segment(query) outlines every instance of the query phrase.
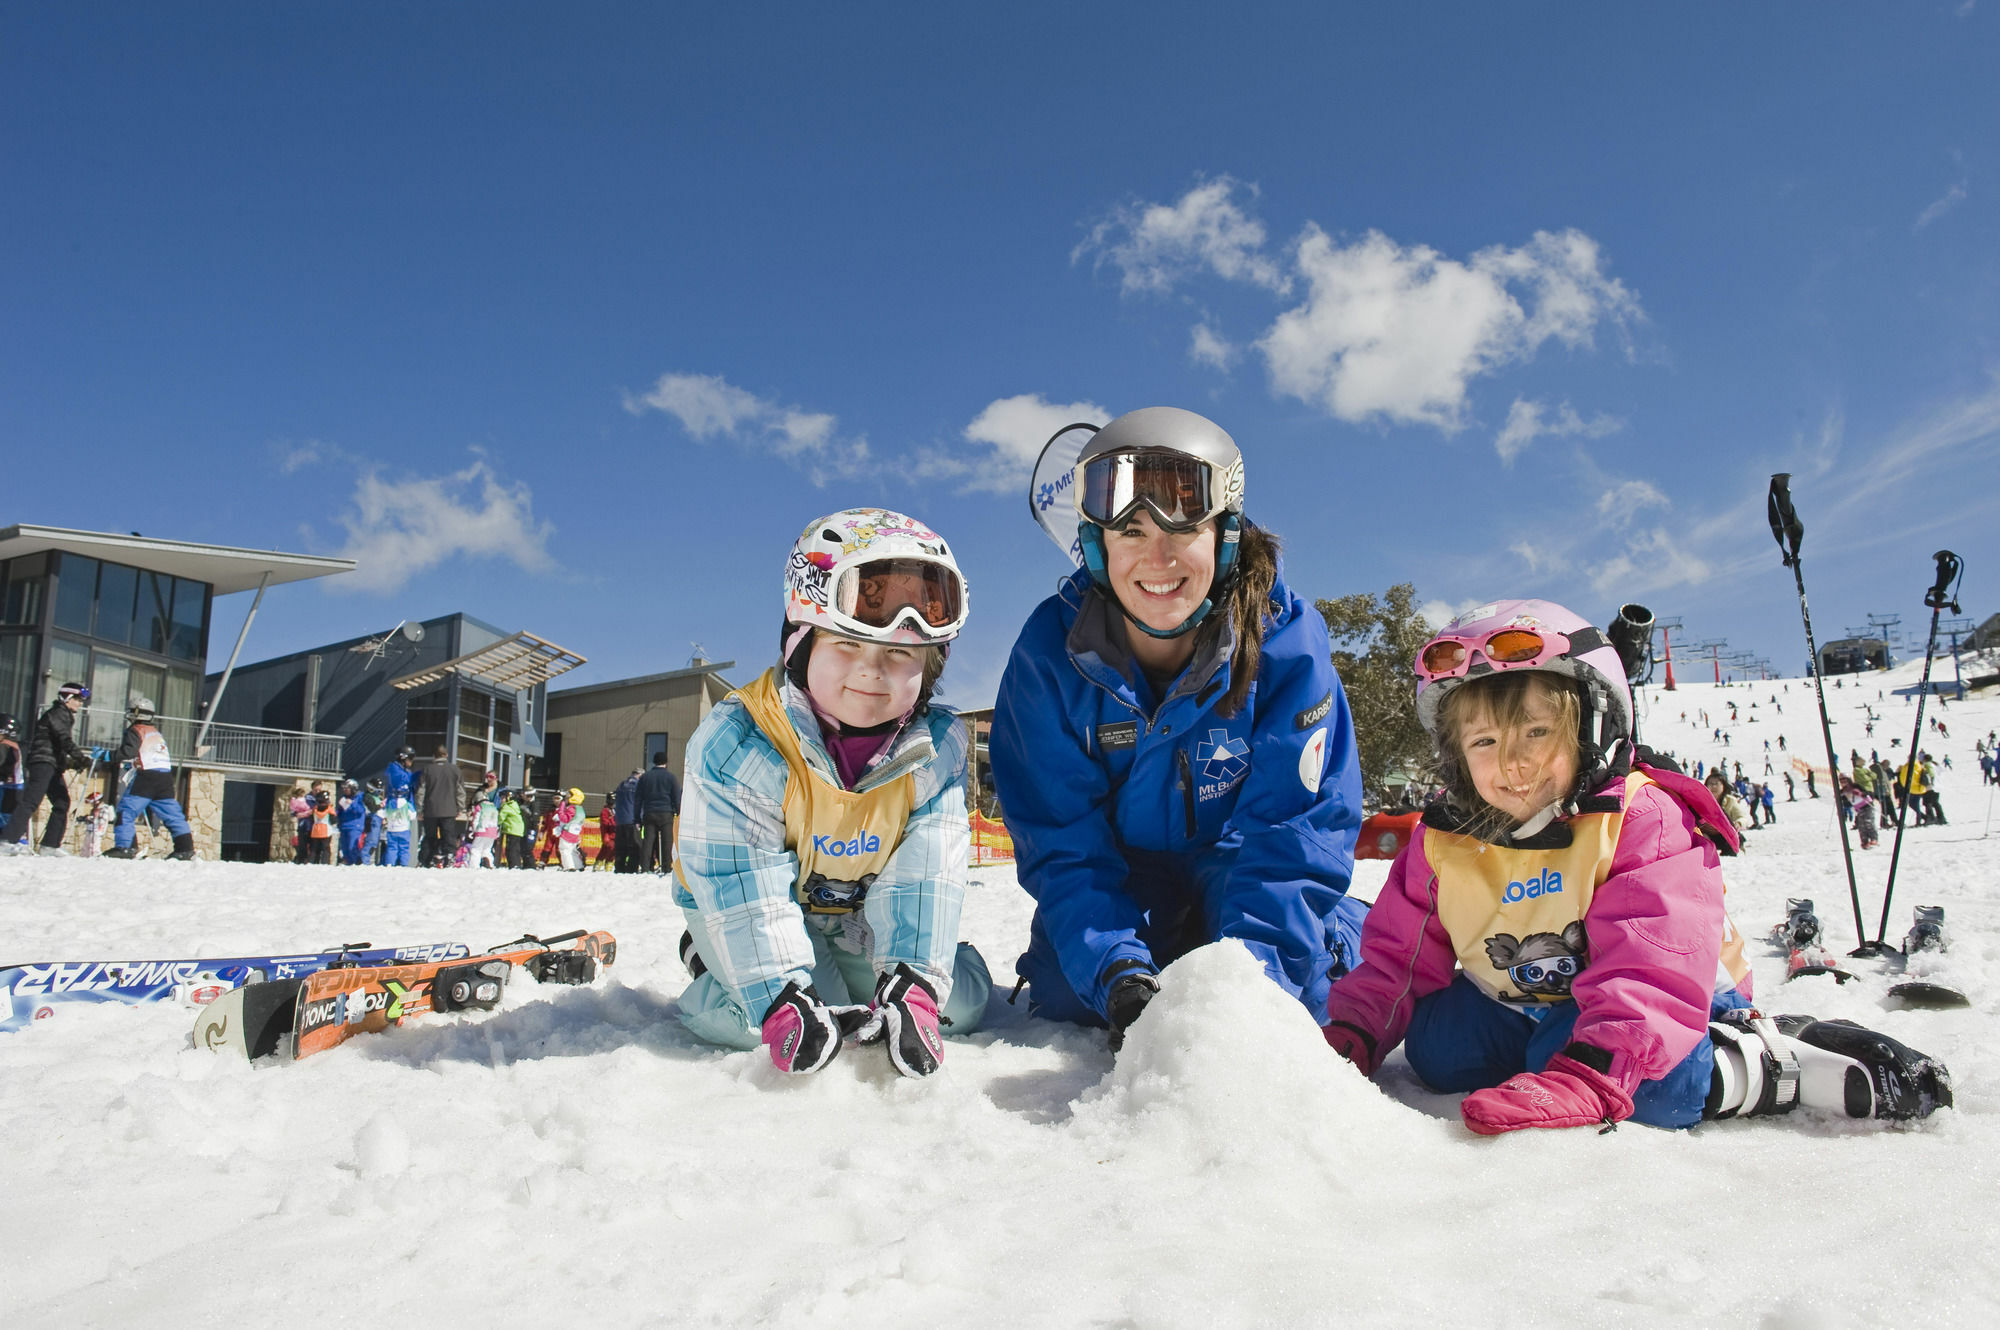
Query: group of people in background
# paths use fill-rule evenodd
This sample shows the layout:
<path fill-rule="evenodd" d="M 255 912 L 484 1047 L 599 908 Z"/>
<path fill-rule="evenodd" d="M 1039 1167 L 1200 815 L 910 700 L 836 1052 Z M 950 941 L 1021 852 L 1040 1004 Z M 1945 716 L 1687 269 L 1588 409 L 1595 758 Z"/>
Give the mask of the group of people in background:
<path fill-rule="evenodd" d="M 552 862 L 569 871 L 583 871 L 587 795 L 579 787 L 545 792 L 500 787 L 496 773 L 487 771 L 477 788 L 470 788 L 442 746 L 420 767 L 414 750 L 405 746 L 383 774 L 363 784 L 350 777 L 333 789 L 319 780 L 291 799 L 296 863 L 346 866 L 540 868 Z M 601 842 L 595 865 L 620 872 L 666 872 L 671 868 L 674 827 L 681 791 L 662 750 L 653 754 L 651 771 L 636 771 L 607 798 L 597 814 Z"/>
<path fill-rule="evenodd" d="M 37 720 L 26 753 L 20 749 L 17 723 L 12 715 L 0 714 L 0 821 L 0 854 L 36 853 L 61 858 L 72 804 L 66 771 L 95 771 L 100 764 L 118 773 L 110 802 L 94 790 L 85 800 L 82 845 L 84 856 L 135 857 L 138 826 L 142 820 L 173 838 L 169 859 L 186 861 L 195 858 L 192 832 L 175 792 L 175 764 L 152 701 L 142 695 L 131 698 L 119 747 L 83 749 L 75 739 L 75 722 L 92 695 L 86 684 L 70 682 L 59 686 L 56 698 Z M 45 799 L 50 809 L 38 845 L 28 843 L 30 824 Z M 103 846 L 105 831 L 112 831 L 113 845 Z"/>

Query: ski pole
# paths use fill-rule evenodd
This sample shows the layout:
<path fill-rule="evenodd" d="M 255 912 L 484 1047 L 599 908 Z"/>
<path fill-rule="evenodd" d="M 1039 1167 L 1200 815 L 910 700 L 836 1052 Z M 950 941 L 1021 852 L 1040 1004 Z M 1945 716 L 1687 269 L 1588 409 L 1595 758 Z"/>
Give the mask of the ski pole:
<path fill-rule="evenodd" d="M 1823 739 L 1833 785 L 1831 807 L 1835 813 L 1859 944 L 1854 956 L 1876 954 L 1866 936 L 1846 820 L 1841 810 L 1838 759 L 1834 748 L 1817 650 L 1811 623 L 1799 552 L 1804 528 L 1796 513 L 1789 491 L 1790 473 L 1773 474 L 1767 499 L 1767 519 L 1783 556 L 1783 565 L 1794 572 L 1822 729 Z"/>
<path fill-rule="evenodd" d="M 1963 565 L 1959 557 L 1949 550 L 1939 550 L 1934 556 L 1937 568 L 1935 583 L 1925 596 L 1924 602 L 1932 611 L 1923 672 L 1918 692 L 1915 727 L 1905 769 L 1909 774 L 1903 782 L 1904 792 L 1898 816 L 1876 945 L 1880 950 L 1886 930 L 1913 784 L 1918 771 L 1918 753 L 1940 615 L 1948 606 L 1956 616 L 1959 612 L 1956 596 L 1957 583 L 1962 579 Z"/>

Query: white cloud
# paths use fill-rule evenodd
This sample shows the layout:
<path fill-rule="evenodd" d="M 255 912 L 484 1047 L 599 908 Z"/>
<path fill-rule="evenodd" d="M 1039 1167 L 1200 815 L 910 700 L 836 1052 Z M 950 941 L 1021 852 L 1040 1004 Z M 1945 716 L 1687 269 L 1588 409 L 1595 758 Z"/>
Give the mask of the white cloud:
<path fill-rule="evenodd" d="M 1655 486 L 1643 480 L 1628 480 L 1607 489 L 1600 495 L 1596 505 L 1599 516 L 1616 526 L 1625 526 L 1639 512 L 1650 507 L 1671 508 L 1671 503 L 1665 494 Z"/>
<path fill-rule="evenodd" d="M 1192 326 L 1189 357 L 1194 363 L 1225 371 L 1229 369 L 1237 357 L 1238 349 L 1219 334 L 1206 322 Z"/>
<path fill-rule="evenodd" d="M 1962 179 L 1950 187 L 1946 193 L 1927 206 L 1917 217 L 1912 228 L 1913 232 L 1921 231 L 1950 211 L 1966 199 L 1968 180 Z"/>
<path fill-rule="evenodd" d="M 1440 629 L 1459 615 L 1489 602 L 1487 598 L 1470 598 L 1454 603 L 1441 599 L 1432 599 L 1417 606 L 1417 614 L 1428 623 L 1432 630 Z"/>
<path fill-rule="evenodd" d="M 1237 205 L 1235 195 L 1240 183 L 1225 175 L 1195 187 L 1173 205 L 1128 203 L 1097 224 L 1071 254 L 1072 263 L 1094 251 L 1099 267 L 1107 261 L 1119 269 L 1124 293 L 1165 293 L 1182 279 L 1204 269 L 1230 281 L 1242 281 L 1280 293 L 1289 289 L 1290 280 L 1264 251 L 1267 235 L 1263 223 Z M 1254 186 L 1242 187 L 1254 199 Z"/>
<path fill-rule="evenodd" d="M 1521 247 L 1492 246 L 1458 260 L 1422 244 L 1404 245 L 1376 230 L 1344 244 L 1312 222 L 1275 258 L 1268 250 L 1265 225 L 1250 211 L 1257 192 L 1227 176 L 1197 185 L 1172 204 L 1128 204 L 1097 225 L 1072 254 L 1072 262 L 1089 253 L 1120 270 L 1122 291 L 1163 294 L 1205 273 L 1284 296 L 1303 282 L 1305 301 L 1280 314 L 1254 345 L 1265 357 L 1275 392 L 1303 399 L 1346 421 L 1430 425 L 1449 432 L 1465 427 L 1468 383 L 1511 362 L 1530 360 L 1551 339 L 1571 347 L 1590 347 L 1600 324 L 1622 329 L 1645 318 L 1639 300 L 1608 273 L 1598 242 L 1577 229 L 1538 232 Z M 1236 352 L 1205 321 L 1191 333 L 1190 357 L 1198 363 L 1225 366 Z"/>
<path fill-rule="evenodd" d="M 864 436 L 842 437 L 836 433 L 837 419 L 833 414 L 807 411 L 761 397 L 725 381 L 720 375 L 662 374 L 651 391 L 640 396 L 624 395 L 625 410 L 639 416 L 652 409 L 675 417 L 692 437 L 703 442 L 718 436 L 738 443 L 766 446 L 780 456 L 810 466 L 821 479 L 854 473 L 867 461 L 870 449 Z"/>
<path fill-rule="evenodd" d="M 533 517 L 531 492 L 525 483 L 504 484 L 483 460 L 444 477 L 384 476 L 373 468 L 363 472 L 357 482 L 350 512 L 339 517 L 348 537 L 337 556 L 356 560 L 356 570 L 330 585 L 351 590 L 395 591 L 417 574 L 450 560 L 462 558 L 502 558 L 529 572 L 545 572 L 555 567 L 546 547 L 554 527 Z"/>
<path fill-rule="evenodd" d="M 1311 292 L 1304 304 L 1279 316 L 1258 346 L 1265 353 L 1276 390 L 1322 407 L 1340 420 L 1427 424 L 1449 432 L 1463 428 L 1468 382 L 1510 362 L 1530 359 L 1550 337 L 1572 346 L 1588 345 L 1600 320 L 1621 324 L 1642 317 L 1637 302 L 1621 284 L 1602 273 L 1596 243 L 1578 232 L 1539 233 L 1522 249 L 1488 248 L 1462 264 L 1423 245 L 1404 247 L 1377 231 L 1341 246 L 1316 226 L 1308 226 L 1295 249 L 1296 262 Z M 1522 288 L 1529 302 L 1525 307 L 1510 288 Z"/>
<path fill-rule="evenodd" d="M 1691 542 L 1658 526 L 1633 537 L 1623 551 L 1604 561 L 1591 578 L 1593 589 L 1603 595 L 1631 601 L 1668 588 L 1704 583 L 1713 573 L 1709 564 L 1691 551 Z"/>
<path fill-rule="evenodd" d="M 1522 540 L 1509 545 L 1510 551 L 1522 559 L 1531 573 L 1538 574 L 1548 571 L 1559 571 L 1568 568 L 1568 561 L 1560 552 Z"/>
<path fill-rule="evenodd" d="M 1090 401 L 1053 404 L 1038 394 L 1022 394 L 992 401 L 963 429 L 962 436 L 969 448 L 938 449 L 917 459 L 915 475 L 959 481 L 964 491 L 1025 492 L 1032 475 L 1034 464 L 1051 437 L 1065 426 L 1077 423 L 1106 424 L 1113 413 Z"/>
<path fill-rule="evenodd" d="M 1517 398 L 1511 406 L 1507 420 L 1495 440 L 1496 450 L 1504 463 L 1510 464 L 1536 437 L 1580 435 L 1591 438 L 1605 437 L 1623 427 L 1623 421 L 1601 413 L 1586 421 L 1577 413 L 1568 401 L 1562 402 L 1552 418 L 1544 419 L 1545 406 L 1541 403 Z"/>

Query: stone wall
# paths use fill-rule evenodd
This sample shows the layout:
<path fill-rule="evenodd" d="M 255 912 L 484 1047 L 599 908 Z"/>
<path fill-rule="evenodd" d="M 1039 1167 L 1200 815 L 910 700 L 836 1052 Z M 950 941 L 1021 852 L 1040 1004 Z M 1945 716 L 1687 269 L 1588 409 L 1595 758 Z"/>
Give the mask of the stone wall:
<path fill-rule="evenodd" d="M 221 857 L 224 777 L 221 771 L 203 769 L 191 769 L 187 772 L 188 788 L 184 809 L 198 858 L 215 861 Z"/>

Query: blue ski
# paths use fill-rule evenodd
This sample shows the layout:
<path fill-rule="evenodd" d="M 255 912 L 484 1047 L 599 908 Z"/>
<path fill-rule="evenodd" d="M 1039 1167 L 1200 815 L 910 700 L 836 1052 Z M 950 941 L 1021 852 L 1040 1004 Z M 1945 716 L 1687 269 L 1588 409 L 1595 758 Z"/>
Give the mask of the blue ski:
<path fill-rule="evenodd" d="M 434 962 L 465 957 L 470 949 L 463 943 L 435 943 L 404 947 L 376 948 L 356 944 L 322 952 L 245 957 L 160 960 L 44 962 L 0 965 L 0 1031 L 15 1030 L 55 1014 L 63 1006 L 90 1003 L 136 1004 L 172 1000 L 187 1005 L 203 1005 L 246 983 L 300 978 L 336 966 L 370 966 Z"/>

